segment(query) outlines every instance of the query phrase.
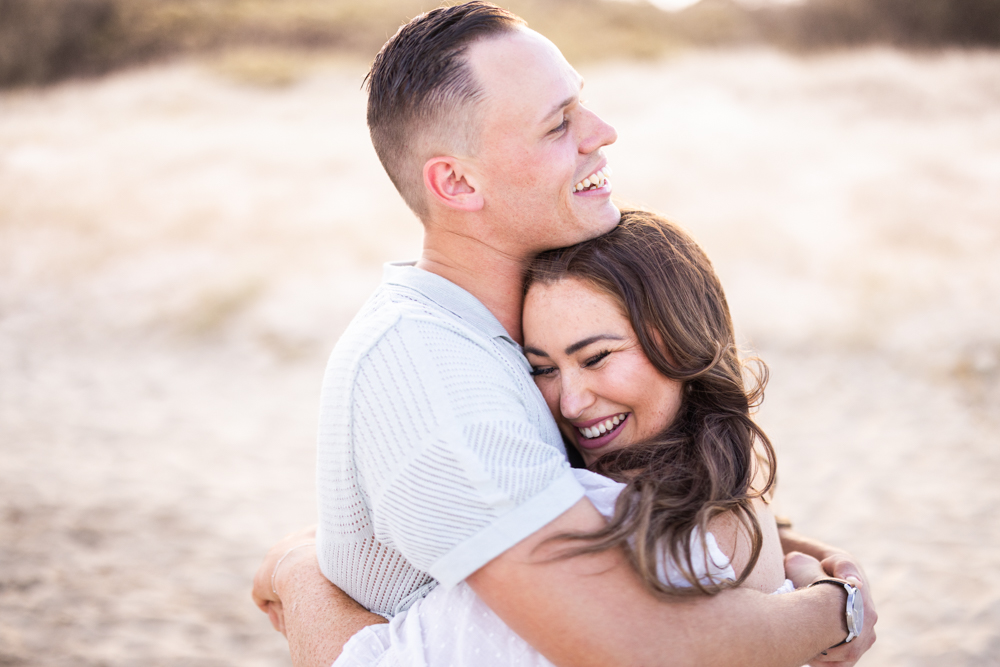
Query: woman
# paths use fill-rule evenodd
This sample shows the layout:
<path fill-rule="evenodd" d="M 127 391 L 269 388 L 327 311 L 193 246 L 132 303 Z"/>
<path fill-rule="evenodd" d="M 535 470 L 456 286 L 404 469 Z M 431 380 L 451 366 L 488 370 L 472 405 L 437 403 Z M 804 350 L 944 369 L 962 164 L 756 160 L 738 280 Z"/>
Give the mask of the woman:
<path fill-rule="evenodd" d="M 724 293 L 707 257 L 688 235 L 673 224 L 648 212 L 624 211 L 618 228 L 603 237 L 540 256 L 527 275 L 524 314 L 525 352 L 538 385 L 563 434 L 589 469 L 577 473 L 591 501 L 610 521 L 595 534 L 564 536 L 564 556 L 623 547 L 647 587 L 659 595 L 711 594 L 740 584 L 768 592 L 786 592 L 793 587 L 784 577 L 782 554 L 774 519 L 762 498 L 773 487 L 775 455 L 768 439 L 749 416 L 761 395 L 763 375 L 749 374 L 750 388 L 744 387 L 745 364 L 739 359 Z M 514 633 L 464 583 L 448 591 L 438 588 L 386 625 L 370 626 L 349 640 L 335 665 L 550 664 Z"/>

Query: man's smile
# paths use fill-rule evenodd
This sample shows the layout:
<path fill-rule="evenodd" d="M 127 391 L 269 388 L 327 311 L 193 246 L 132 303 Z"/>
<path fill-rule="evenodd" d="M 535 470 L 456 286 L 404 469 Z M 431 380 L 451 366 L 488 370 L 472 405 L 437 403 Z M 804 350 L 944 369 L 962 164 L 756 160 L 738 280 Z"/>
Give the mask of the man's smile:
<path fill-rule="evenodd" d="M 579 182 L 573 187 L 573 191 L 577 192 L 589 190 L 594 190 L 602 188 L 608 183 L 608 178 L 611 174 L 610 166 L 605 166 Z"/>

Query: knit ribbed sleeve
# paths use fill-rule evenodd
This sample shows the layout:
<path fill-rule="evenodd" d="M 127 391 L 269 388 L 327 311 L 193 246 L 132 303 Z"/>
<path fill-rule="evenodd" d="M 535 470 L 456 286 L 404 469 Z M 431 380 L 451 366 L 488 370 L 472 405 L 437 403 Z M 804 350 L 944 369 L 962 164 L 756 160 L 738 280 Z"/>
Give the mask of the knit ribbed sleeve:
<path fill-rule="evenodd" d="M 568 468 L 561 439 L 516 345 L 506 337 L 491 335 L 416 293 L 382 288 L 348 328 L 331 357 L 324 382 L 318 452 L 319 525 L 318 552 L 323 573 L 346 592 L 372 610 L 391 617 L 438 583 L 452 586 L 568 509 L 584 492 Z"/>

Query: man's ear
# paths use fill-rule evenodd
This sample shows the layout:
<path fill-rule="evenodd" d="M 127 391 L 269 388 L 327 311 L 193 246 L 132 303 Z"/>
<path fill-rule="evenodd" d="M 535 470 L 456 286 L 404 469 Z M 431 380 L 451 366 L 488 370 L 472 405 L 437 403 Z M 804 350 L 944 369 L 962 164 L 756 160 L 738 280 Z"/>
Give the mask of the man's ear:
<path fill-rule="evenodd" d="M 423 171 L 424 184 L 434 198 L 443 205 L 456 210 L 471 212 L 481 210 L 484 204 L 482 195 L 478 188 L 476 178 L 470 174 L 466 173 L 460 160 L 456 158 L 447 156 L 440 156 L 429 159 L 425 164 Z"/>

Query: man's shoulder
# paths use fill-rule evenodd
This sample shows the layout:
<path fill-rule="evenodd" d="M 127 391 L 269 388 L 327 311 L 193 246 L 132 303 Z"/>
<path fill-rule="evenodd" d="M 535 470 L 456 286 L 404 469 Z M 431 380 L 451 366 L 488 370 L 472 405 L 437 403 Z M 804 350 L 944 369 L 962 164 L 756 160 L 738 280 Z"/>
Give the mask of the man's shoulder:
<path fill-rule="evenodd" d="M 446 338 L 456 354 L 461 354 L 462 349 L 488 351 L 490 347 L 490 337 L 466 321 L 460 316 L 414 290 L 400 285 L 382 284 L 370 298 L 351 322 L 335 346 L 330 360 L 356 365 L 369 358 L 374 350 L 386 344 L 386 339 L 390 337 L 403 338 L 411 343 Z"/>

